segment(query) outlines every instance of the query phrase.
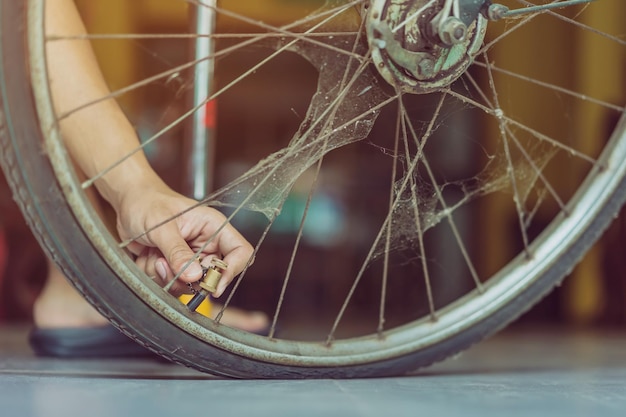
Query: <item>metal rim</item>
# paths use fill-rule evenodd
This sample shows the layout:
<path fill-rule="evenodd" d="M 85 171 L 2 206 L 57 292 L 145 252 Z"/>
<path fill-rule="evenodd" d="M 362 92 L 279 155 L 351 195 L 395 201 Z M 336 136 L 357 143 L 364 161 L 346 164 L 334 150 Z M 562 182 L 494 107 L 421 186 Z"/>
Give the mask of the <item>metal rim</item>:
<path fill-rule="evenodd" d="M 570 213 L 567 217 L 560 215 L 532 246 L 535 257 L 529 260 L 518 257 L 490 280 L 483 294 L 474 293 L 441 310 L 438 321 L 422 320 L 385 332 L 382 339 L 377 335 L 334 342 L 331 347 L 318 343 L 271 340 L 214 324 L 209 318 L 195 322 L 185 309 L 172 302 L 173 298 L 164 293 L 160 288 L 139 278 L 139 271 L 127 256 L 116 248 L 116 243 L 106 232 L 98 218 L 94 219 L 91 210 L 73 173 L 73 169 L 60 138 L 52 108 L 45 63 L 43 27 L 43 0 L 28 1 L 28 34 L 32 69 L 31 77 L 39 115 L 45 138 L 45 145 L 58 180 L 75 215 L 96 249 L 132 292 L 151 306 L 155 312 L 185 331 L 219 348 L 257 360 L 279 364 L 295 364 L 306 367 L 321 367 L 353 365 L 390 359 L 434 345 L 480 322 L 507 304 L 544 274 L 586 229 L 626 173 L 626 136 L 615 134 L 600 160 L 604 162 L 604 169 L 594 169 L 581 188 L 587 191 L 576 196 L 569 205 Z"/>

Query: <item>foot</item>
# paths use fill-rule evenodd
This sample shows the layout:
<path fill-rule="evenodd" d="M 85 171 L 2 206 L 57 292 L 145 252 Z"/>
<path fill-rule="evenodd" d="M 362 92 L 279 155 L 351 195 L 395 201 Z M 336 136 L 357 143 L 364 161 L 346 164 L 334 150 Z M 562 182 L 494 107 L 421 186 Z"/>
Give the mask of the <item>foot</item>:
<path fill-rule="evenodd" d="M 83 298 L 71 285 L 56 267 L 49 265 L 50 272 L 43 290 L 34 305 L 33 318 L 36 326 L 43 329 L 54 328 L 73 328 L 104 326 L 109 322 Z M 224 325 L 250 332 L 261 333 L 268 329 L 270 321 L 265 313 L 254 311 L 248 311 L 235 307 L 227 307 L 220 321 Z M 216 317 L 222 309 L 222 305 L 212 304 L 212 318 Z"/>
<path fill-rule="evenodd" d="M 35 302 L 33 310 L 33 318 L 35 326 L 42 329 L 61 328 L 72 328 L 93 327 L 105 325 L 109 322 L 102 316 L 75 290 L 60 271 L 53 266 L 49 264 L 49 273 L 44 287 L 41 293 Z"/>
<path fill-rule="evenodd" d="M 270 323 L 268 316 L 264 313 L 259 311 L 248 311 L 235 307 L 229 306 L 224 312 L 219 322 L 227 326 L 254 333 L 264 333 L 268 330 Z M 214 302 L 213 301 L 211 311 L 211 318 L 215 319 L 222 310 L 223 306 Z"/>

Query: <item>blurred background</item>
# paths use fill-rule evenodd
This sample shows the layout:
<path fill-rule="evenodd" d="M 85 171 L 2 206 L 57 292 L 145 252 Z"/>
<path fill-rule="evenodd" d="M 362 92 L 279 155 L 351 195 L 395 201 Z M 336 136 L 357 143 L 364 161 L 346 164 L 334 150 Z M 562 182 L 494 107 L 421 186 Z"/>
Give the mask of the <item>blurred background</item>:
<path fill-rule="evenodd" d="M 217 139 L 215 185 L 219 186 L 243 171 L 248 161 L 254 161 L 287 143 L 300 121 L 294 114 L 303 114 L 315 89 L 316 71 L 300 57 L 284 57 L 265 68 L 218 103 L 215 122 L 219 138 L 239 137 L 237 144 Z M 586 327 L 608 326 L 626 329 L 626 219 L 620 215 L 605 235 L 566 281 L 542 302 L 518 321 L 517 325 L 538 324 Z M 46 260 L 12 200 L 6 181 L 0 181 L 0 323 L 28 322 L 31 318 L 31 307 L 46 275 Z M 559 80 L 574 89 L 580 82 L 608 100 L 624 103 L 626 69 L 623 56 L 615 56 L 615 61 L 602 66 L 584 65 L 591 53 L 598 52 L 591 36 L 570 37 L 568 31 L 556 26 L 529 38 L 512 40 L 514 46 L 490 57 L 496 61 L 512 61 L 532 72 L 533 66 L 556 60 L 578 66 L 580 70 L 571 72 L 571 80 Z M 140 33 L 144 32 L 175 33 L 186 32 L 189 24 L 186 3 L 163 0 L 109 0 L 105 1 L 77 0 L 90 32 Z M 188 60 L 189 52 L 178 40 L 163 38 L 131 43 L 93 42 L 103 70 L 112 89 L 120 88 L 168 67 Z M 121 102 L 142 138 L 154 134 L 155 126 L 163 126 L 181 114 L 182 97 L 188 82 L 183 75 L 135 94 L 122 97 Z M 359 195 L 369 195 L 368 190 L 377 183 L 377 152 L 356 154 L 344 153 L 327 190 L 330 197 L 336 192 L 333 187 Z M 512 91 L 536 126 L 546 126 L 545 131 L 575 131 L 592 137 L 594 128 L 610 129 L 616 123 L 592 112 L 577 115 L 568 125 L 556 125 L 542 106 L 532 105 L 536 99 L 526 91 Z M 161 175 L 176 189 L 185 188 L 185 168 L 178 165 L 178 156 L 184 153 L 187 145 L 178 141 L 162 141 L 163 145 L 148 148 L 146 152 Z M 329 227 L 309 236 L 304 252 L 311 262 L 324 262 L 315 249 L 333 240 L 333 233 L 346 215 L 334 199 L 328 198 L 326 206 L 317 210 Z M 268 13 L 254 0 L 239 0 L 236 7 L 259 8 L 258 13 L 266 22 L 276 25 L 302 15 L 316 4 L 315 0 L 297 1 L 273 0 L 281 5 Z M 485 271 L 490 269 L 490 262 L 497 264 L 509 248 L 501 244 L 506 238 L 486 239 L 478 232 L 473 240 L 475 251 L 481 251 Z M 256 291 L 243 293 L 246 307 L 268 310 L 264 304 L 272 295 L 272 273 L 268 272 Z M 489 207 L 482 207 L 486 216 L 496 213 L 489 236 L 507 236 L 516 217 L 501 215 L 502 208 L 495 199 Z M 325 293 L 316 294 L 315 277 L 311 277 L 308 290 L 293 301 L 306 311 L 313 312 L 323 309 L 324 300 L 334 295 Z M 286 237 L 285 242 L 275 241 L 272 248 L 277 257 L 288 257 L 291 239 L 297 230 L 289 223 L 290 204 L 286 204 L 281 226 Z M 620 22 L 626 14 L 624 1 L 613 1 L 589 18 Z M 455 129 L 471 129 L 493 135 L 478 117 L 451 117 Z M 242 54 L 230 58 L 217 75 L 219 84 L 228 81 L 229 66 L 242 68 L 255 57 Z M 560 56 L 541 56 L 536 45 L 543 42 L 559 45 Z M 361 170 L 361 184 L 342 182 L 344 170 Z M 282 88 L 276 89 L 262 81 L 264 77 L 280 77 Z M 372 210 L 387 204 L 386 199 L 361 201 Z M 374 300 L 379 287 L 366 288 L 360 296 L 367 305 L 370 291 Z M 256 267 L 271 269 L 271 264 L 265 267 L 260 256 Z M 329 263 L 328 268 L 341 268 L 340 263 Z M 172 136 L 185 136 L 183 131 L 173 131 Z"/>

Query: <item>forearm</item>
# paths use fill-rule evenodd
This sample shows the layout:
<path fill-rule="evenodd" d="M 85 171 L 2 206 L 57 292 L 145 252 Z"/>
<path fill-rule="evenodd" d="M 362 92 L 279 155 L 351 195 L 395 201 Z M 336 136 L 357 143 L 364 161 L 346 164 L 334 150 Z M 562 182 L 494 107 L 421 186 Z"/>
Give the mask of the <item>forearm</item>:
<path fill-rule="evenodd" d="M 114 99 L 108 99 L 80 110 L 62 119 L 60 123 L 61 132 L 70 153 L 84 173 L 89 177 L 93 177 L 123 157 L 135 151 L 139 145 L 139 140 L 132 126 Z M 62 115 L 87 103 L 92 102 L 109 94 L 109 90 L 103 78 L 89 41 L 85 40 L 61 40 L 48 43 L 47 49 L 50 83 L 56 114 Z M 120 206 L 120 200 L 134 188 L 148 184 L 161 184 L 160 180 L 150 167 L 143 152 L 136 152 L 133 156 L 97 181 L 96 185 L 101 194 L 116 208 Z M 71 36 L 85 34 L 85 28 L 72 0 L 47 0 L 46 5 L 46 31 L 48 35 Z"/>

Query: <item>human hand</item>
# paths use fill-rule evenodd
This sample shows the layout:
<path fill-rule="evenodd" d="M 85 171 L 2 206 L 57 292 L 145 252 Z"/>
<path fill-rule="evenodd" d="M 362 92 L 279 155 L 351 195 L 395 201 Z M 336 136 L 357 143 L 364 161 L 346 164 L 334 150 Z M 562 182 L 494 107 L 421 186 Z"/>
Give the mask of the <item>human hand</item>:
<path fill-rule="evenodd" d="M 197 202 L 176 193 L 164 185 L 156 186 L 145 187 L 138 193 L 124 199 L 116 210 L 118 215 L 117 228 L 123 241 L 141 236 L 128 245 L 128 249 L 137 256 L 136 263 L 150 276 L 159 276 L 165 283 L 170 281 L 180 272 L 179 282 L 172 287 L 173 292 L 180 292 L 187 287 L 183 284 L 198 281 L 202 275 L 201 265 L 195 259 L 203 260 L 202 265 L 208 266 L 211 258 L 218 257 L 229 265 L 224 272 L 214 296 L 219 297 L 225 290 L 228 285 L 245 267 L 252 255 L 254 249 L 235 228 L 228 223 L 225 216 L 213 208 L 202 206 L 191 209 Z M 153 230 L 151 228 L 175 216 L 174 219 Z M 196 253 L 202 249 L 197 259 Z"/>

